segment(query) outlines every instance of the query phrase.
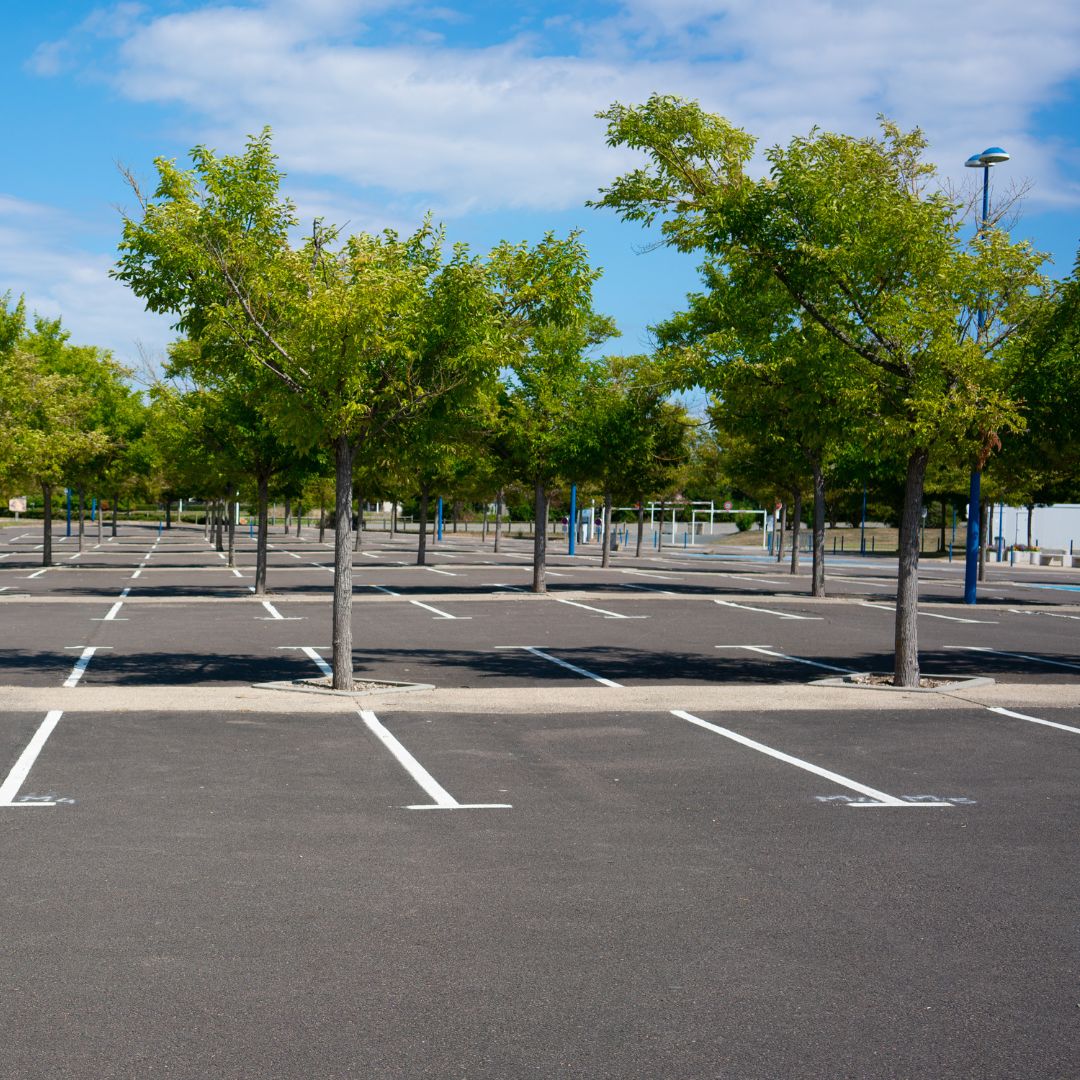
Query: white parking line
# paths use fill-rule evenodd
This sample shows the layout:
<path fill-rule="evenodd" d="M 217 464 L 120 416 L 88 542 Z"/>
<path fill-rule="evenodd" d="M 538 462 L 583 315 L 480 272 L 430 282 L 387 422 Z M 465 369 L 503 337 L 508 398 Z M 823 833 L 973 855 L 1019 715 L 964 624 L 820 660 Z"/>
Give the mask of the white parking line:
<path fill-rule="evenodd" d="M 244 576 L 237 568 L 232 568 L 232 571 L 236 577 L 241 578 Z"/>
<path fill-rule="evenodd" d="M 621 587 L 651 592 L 664 595 L 673 596 L 678 595 L 673 591 L 650 586 L 643 585 L 635 583 L 618 583 Z"/>
<path fill-rule="evenodd" d="M 996 625 L 999 620 L 986 620 L 965 618 L 945 615 L 924 610 L 920 608 L 918 614 L 925 617 L 934 618 L 962 623 Z M 895 611 L 895 605 L 884 605 L 859 600 L 858 605 L 891 613 Z"/>
<path fill-rule="evenodd" d="M 71 561 L 80 558 L 83 552 L 77 552 L 68 557 L 67 556 L 67 561 Z"/>
<path fill-rule="evenodd" d="M 672 710 L 672 714 L 731 740 L 791 765 L 829 780 L 834 783 L 867 796 L 871 802 L 852 802 L 845 804 L 852 807 L 945 807 L 954 805 L 948 802 L 914 801 L 910 802 L 890 795 L 757 742 L 728 729 L 717 726 L 682 710 Z"/>
<path fill-rule="evenodd" d="M 1053 722 L 1031 716 L 1000 707 L 988 707 L 988 710 L 1003 715 L 1066 731 L 1073 733 L 1080 734 L 1080 728 Z"/>
<path fill-rule="evenodd" d="M 456 616 L 442 611 L 436 608 L 416 600 L 410 600 L 409 602 L 414 605 L 434 613 L 438 618 L 445 619 L 466 621 L 473 617 L 468 617 Z"/>
<path fill-rule="evenodd" d="M 799 615 L 767 609 L 763 609 L 724 600 L 714 599 L 714 603 L 720 605 L 754 612 L 768 614 L 784 619 L 807 621 L 823 621 L 823 617 L 811 617 Z"/>
<path fill-rule="evenodd" d="M 617 613 L 561 598 L 555 597 L 549 597 L 559 603 L 598 613 L 609 619 L 646 619 L 650 616 L 642 615 L 628 615 Z"/>
<path fill-rule="evenodd" d="M 462 804 L 450 795 L 387 728 L 378 719 L 375 713 L 368 710 L 359 710 L 359 714 L 368 728 L 390 752 L 411 777 L 433 801 L 432 804 L 417 804 L 406 806 L 409 810 L 451 809 L 512 808 L 512 804 Z"/>
<path fill-rule="evenodd" d="M 391 596 L 399 597 L 403 595 L 386 587 L 368 583 L 367 587 L 380 591 Z"/>
<path fill-rule="evenodd" d="M 1061 613 L 1040 610 L 1008 609 L 1010 613 L 1026 616 L 1045 616 L 1080 621 L 1080 615 L 1072 615 Z"/>
<path fill-rule="evenodd" d="M 551 655 L 536 647 L 530 646 L 494 646 L 498 650 L 523 650 L 549 661 L 557 665 L 593 680 L 603 685 L 619 689 L 623 685 L 595 674 L 585 669 L 569 663 Z"/>
<path fill-rule="evenodd" d="M 36 578 L 42 575 L 47 572 L 49 568 L 47 567 L 30 574 L 27 579 L 31 579 Z"/>
<path fill-rule="evenodd" d="M 5 559 L 9 557 L 14 552 L 5 552 L 7 553 L 0 554 L 0 559 Z"/>
<path fill-rule="evenodd" d="M 856 674 L 855 670 L 835 666 L 779 652 L 767 646 L 747 645 L 716 645 L 716 649 L 742 649 L 815 667 L 847 674 Z"/>
<path fill-rule="evenodd" d="M 104 649 L 111 650 L 113 647 L 92 647 L 72 646 L 64 648 L 71 649 L 83 648 L 82 653 L 76 662 L 71 673 L 62 685 L 66 688 L 75 687 L 80 680 L 94 654 Z"/>
<path fill-rule="evenodd" d="M 1049 658 L 1029 655 L 995 649 L 987 647 L 956 645 L 945 645 L 945 649 L 983 652 L 1027 660 L 1032 662 L 1071 669 L 1080 670 L 1080 665 L 1070 663 Z"/>
<path fill-rule="evenodd" d="M 830 580 L 840 581 L 859 584 L 874 588 L 889 590 L 894 590 L 897 585 L 872 581 L 865 578 L 843 576 L 834 574 L 829 575 Z"/>
<path fill-rule="evenodd" d="M 270 619 L 264 619 L 261 621 L 304 621 L 304 617 L 285 617 L 268 601 L 263 600 L 262 605 L 270 614 Z"/>
<path fill-rule="evenodd" d="M 106 616 L 99 619 L 92 619 L 92 621 L 117 621 L 116 618 L 117 612 L 123 607 L 123 600 L 119 600 L 113 604 Z M 118 621 L 129 621 L 126 619 L 122 619 Z"/>
<path fill-rule="evenodd" d="M 314 661 L 324 675 L 332 678 L 333 674 L 333 668 L 317 653 L 313 647 L 301 647 L 300 651 Z"/>
<path fill-rule="evenodd" d="M 458 576 L 456 573 L 443 570 L 428 566 L 423 566 L 421 569 L 434 573 L 446 576 Z"/>
<path fill-rule="evenodd" d="M 642 576 L 664 580 L 674 580 L 678 579 L 679 575 L 665 574 L 626 568 L 619 568 L 620 573 L 638 576 Z"/>
<path fill-rule="evenodd" d="M 9 808 L 32 806 L 55 806 L 53 801 L 38 801 L 16 802 L 15 798 L 46 742 L 64 712 L 59 710 L 49 712 L 22 753 L 16 761 L 0 789 L 0 807 Z"/>

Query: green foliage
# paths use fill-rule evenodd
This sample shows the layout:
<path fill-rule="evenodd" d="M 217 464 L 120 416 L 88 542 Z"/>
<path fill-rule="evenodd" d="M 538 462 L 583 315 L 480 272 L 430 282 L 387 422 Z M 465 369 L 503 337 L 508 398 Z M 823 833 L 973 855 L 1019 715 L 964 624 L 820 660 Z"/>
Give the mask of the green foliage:
<path fill-rule="evenodd" d="M 925 144 L 921 131 L 905 133 L 885 121 L 880 139 L 859 139 L 817 131 L 766 152 L 770 175 L 757 181 L 745 173 L 755 143 L 748 135 L 693 103 L 657 95 L 638 108 L 615 105 L 601 115 L 608 121 L 608 142 L 643 149 L 651 163 L 614 181 L 599 202 L 629 220 L 650 221 L 659 216 L 669 244 L 706 253 L 705 273 L 718 320 L 706 345 L 712 356 L 758 351 L 769 335 L 809 334 L 811 326 L 831 340 L 843 362 L 843 382 L 872 409 L 851 414 L 873 435 L 971 460 L 985 457 L 998 432 L 1022 425 L 1019 413 L 994 376 L 994 356 L 1024 316 L 1028 292 L 1044 287 L 1038 271 L 1042 256 L 990 229 L 967 251 L 960 242 L 958 208 L 928 186 L 934 170 L 921 157 Z M 978 307 L 986 312 L 985 328 L 975 337 L 967 332 Z"/>

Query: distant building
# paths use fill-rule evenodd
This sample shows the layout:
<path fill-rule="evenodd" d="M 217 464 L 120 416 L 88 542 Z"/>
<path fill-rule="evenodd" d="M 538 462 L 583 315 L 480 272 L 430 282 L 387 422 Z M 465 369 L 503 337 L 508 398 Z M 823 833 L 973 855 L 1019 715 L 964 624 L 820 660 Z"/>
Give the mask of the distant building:
<path fill-rule="evenodd" d="M 1080 552 L 1080 504 L 1057 504 L 1048 506 L 1036 506 L 1031 511 L 1031 544 L 1043 548 L 1056 548 L 1069 551 L 1072 543 Z M 993 504 L 989 532 L 990 536 L 997 537 L 1001 520 L 1000 530 L 1006 545 L 1026 545 L 1028 537 L 1028 521 L 1029 511 L 1027 507 L 1016 508 L 1005 506 L 1002 510 L 997 504 Z"/>

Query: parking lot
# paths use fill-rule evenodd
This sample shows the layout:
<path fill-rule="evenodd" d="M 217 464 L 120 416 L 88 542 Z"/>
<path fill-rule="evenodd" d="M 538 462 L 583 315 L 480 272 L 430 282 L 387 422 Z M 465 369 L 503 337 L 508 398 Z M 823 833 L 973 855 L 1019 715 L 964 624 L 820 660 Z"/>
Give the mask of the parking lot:
<path fill-rule="evenodd" d="M 235 569 L 193 528 L 122 527 L 116 539 L 54 537 L 56 566 L 42 572 L 40 524 L 0 530 L 0 831 L 5 862 L 3 1060 L 11 1077 L 402 1077 L 478 1078 L 1073 1077 L 1080 1048 L 1075 860 L 1080 719 L 1080 572 L 990 565 L 977 607 L 962 605 L 962 563 L 924 562 L 919 627 L 923 673 L 992 677 L 993 684 L 930 694 L 816 684 L 829 675 L 891 669 L 895 562 L 846 556 L 827 559 L 828 598 L 809 598 L 809 580 L 755 552 L 675 548 L 637 558 L 619 551 L 605 571 L 594 545 L 573 558 L 552 543 L 547 596 L 531 595 L 531 543 L 448 534 L 415 566 L 415 538 L 366 533 L 353 561 L 355 675 L 432 687 L 363 697 L 321 695 L 291 683 L 320 676 L 330 656 L 331 545 L 272 533 L 266 597 L 254 597 L 253 541 L 240 536 Z"/>

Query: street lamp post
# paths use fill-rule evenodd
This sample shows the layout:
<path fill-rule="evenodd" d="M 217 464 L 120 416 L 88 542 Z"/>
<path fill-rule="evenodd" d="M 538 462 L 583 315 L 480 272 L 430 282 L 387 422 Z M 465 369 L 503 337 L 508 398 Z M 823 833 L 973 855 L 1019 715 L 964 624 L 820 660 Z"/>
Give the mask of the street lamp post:
<path fill-rule="evenodd" d="M 980 502 L 981 468 L 977 465 L 972 471 L 970 479 L 965 569 L 964 603 L 976 604 L 980 537 Z M 989 211 L 988 191 L 990 167 L 1009 161 L 1009 155 L 1001 147 L 991 147 L 978 154 L 973 155 L 964 162 L 966 167 L 983 169 L 982 213 L 978 228 L 979 233 L 986 227 Z M 977 313 L 978 334 L 981 339 L 985 321 L 985 312 L 981 304 Z"/>

